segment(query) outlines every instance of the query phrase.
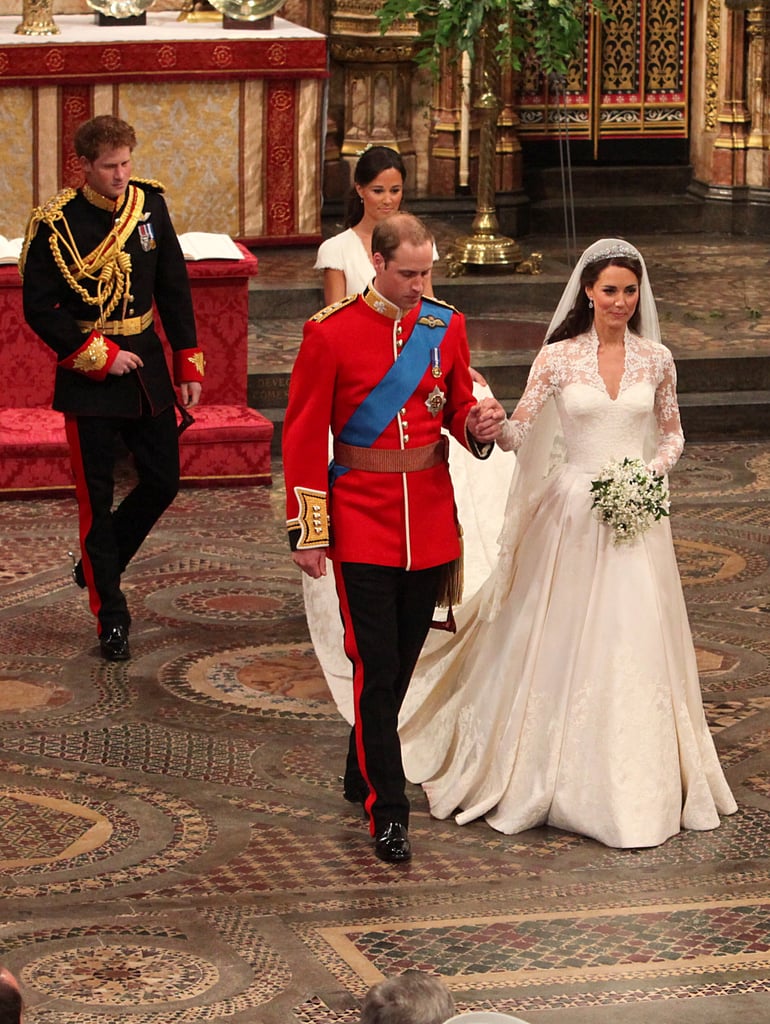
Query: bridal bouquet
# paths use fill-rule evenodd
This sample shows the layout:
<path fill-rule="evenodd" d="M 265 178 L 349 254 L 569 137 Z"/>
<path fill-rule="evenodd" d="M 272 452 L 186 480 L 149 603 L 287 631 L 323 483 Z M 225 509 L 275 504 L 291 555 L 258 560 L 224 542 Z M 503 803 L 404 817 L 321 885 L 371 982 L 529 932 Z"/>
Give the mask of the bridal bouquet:
<path fill-rule="evenodd" d="M 610 527 L 614 532 L 613 542 L 618 544 L 632 541 L 663 517 L 669 515 L 670 503 L 667 488 L 663 479 L 649 472 L 642 460 L 626 458 L 621 461 L 610 461 L 601 471 L 597 480 L 592 481 L 591 488 L 593 499 L 592 506 L 601 522 Z"/>

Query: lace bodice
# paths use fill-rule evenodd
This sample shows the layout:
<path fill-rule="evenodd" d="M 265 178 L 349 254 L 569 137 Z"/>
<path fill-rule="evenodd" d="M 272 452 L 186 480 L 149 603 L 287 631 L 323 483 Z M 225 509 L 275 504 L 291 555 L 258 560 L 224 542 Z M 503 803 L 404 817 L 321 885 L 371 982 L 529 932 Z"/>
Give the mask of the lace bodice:
<path fill-rule="evenodd" d="M 504 425 L 498 444 L 505 450 L 518 450 L 528 435 L 536 418 L 550 398 L 555 399 L 564 436 L 567 461 L 585 472 L 597 472 L 609 459 L 627 457 L 645 458 L 651 470 L 662 475 L 671 469 L 681 454 L 684 444 L 676 393 L 676 370 L 670 351 L 664 346 L 626 332 L 624 369 L 617 398 L 612 400 L 598 369 L 598 339 L 594 330 L 579 337 L 544 346 L 534 360 L 525 391 L 512 415 Z M 653 454 L 645 450 L 652 423 L 656 449 Z"/>

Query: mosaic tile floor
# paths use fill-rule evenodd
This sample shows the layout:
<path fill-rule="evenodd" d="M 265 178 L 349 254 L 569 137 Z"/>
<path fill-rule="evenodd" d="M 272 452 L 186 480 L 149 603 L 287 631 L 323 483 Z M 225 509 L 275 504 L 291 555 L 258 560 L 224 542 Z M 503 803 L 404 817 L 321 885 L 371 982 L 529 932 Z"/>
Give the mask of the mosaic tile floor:
<path fill-rule="evenodd" d="M 770 1014 L 770 443 L 690 444 L 673 477 L 676 545 L 695 637 L 707 715 L 740 810 L 712 833 L 682 833 L 655 850 L 619 851 L 546 827 L 506 838 L 478 822 L 463 828 L 430 819 L 422 793 L 412 787 L 414 859 L 409 866 L 388 866 L 375 859 L 362 821 L 341 795 L 338 779 L 348 734 L 329 698 L 306 632 L 299 579 L 284 544 L 280 463 L 273 466 L 274 488 L 183 490 L 124 578 L 133 614 L 132 661 L 108 665 L 100 660 L 83 593 L 70 582 L 66 552 L 75 543 L 75 511 L 72 499 L 0 503 L 0 956 L 20 979 L 28 1005 L 27 1024 L 196 1024 L 354 1024 L 367 986 L 383 976 L 413 966 L 442 975 L 461 1009 L 497 1009 L 539 1024 L 769 1024 Z M 681 267 L 681 278 L 660 290 L 689 339 L 716 352 L 764 350 L 770 314 L 750 318 L 744 311 L 766 297 L 738 289 L 757 287 L 767 245 L 699 240 L 699 257 L 688 241 L 676 238 L 643 246 L 655 271 Z M 282 262 L 281 279 L 305 282 L 304 252 Z M 262 280 L 269 280 L 274 256 L 261 255 Z M 706 314 L 718 298 L 723 321 Z"/>

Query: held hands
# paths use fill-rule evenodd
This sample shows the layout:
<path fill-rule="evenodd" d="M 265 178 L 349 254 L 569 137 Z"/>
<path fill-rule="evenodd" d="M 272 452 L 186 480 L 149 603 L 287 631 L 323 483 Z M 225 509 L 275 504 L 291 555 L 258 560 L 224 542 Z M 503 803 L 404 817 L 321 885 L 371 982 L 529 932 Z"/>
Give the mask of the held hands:
<path fill-rule="evenodd" d="M 292 559 L 297 566 L 310 577 L 316 579 L 326 575 L 326 548 L 316 548 L 305 550 L 295 550 L 292 554 Z"/>
<path fill-rule="evenodd" d="M 505 410 L 495 398 L 487 397 L 476 404 L 469 412 L 467 422 L 467 428 L 476 440 L 483 443 L 490 443 L 496 441 L 500 434 L 506 418 Z"/>

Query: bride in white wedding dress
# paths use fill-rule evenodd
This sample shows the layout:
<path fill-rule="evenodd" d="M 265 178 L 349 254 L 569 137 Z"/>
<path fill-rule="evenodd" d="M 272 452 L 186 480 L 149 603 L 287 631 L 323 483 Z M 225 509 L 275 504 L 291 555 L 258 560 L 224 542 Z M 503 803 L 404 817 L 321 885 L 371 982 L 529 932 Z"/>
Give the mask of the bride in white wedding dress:
<path fill-rule="evenodd" d="M 721 769 L 703 711 L 697 667 L 668 519 L 662 518 L 632 542 L 613 544 L 613 531 L 592 512 L 591 483 L 610 459 L 641 458 L 655 475 L 666 475 L 683 450 L 673 358 L 660 342 L 657 313 L 644 262 L 637 250 L 622 239 L 602 239 L 587 249 L 571 277 L 517 408 L 501 429 L 499 446 L 519 453 L 507 506 L 498 563 L 484 586 L 456 612 L 458 632 L 449 643 L 425 647 L 402 710 L 400 729 L 406 777 L 423 785 L 434 817 L 455 816 L 460 825 L 483 816 L 494 829 L 510 834 L 545 824 L 590 836 L 613 848 L 657 846 L 682 828 L 711 829 L 737 808 Z"/>

